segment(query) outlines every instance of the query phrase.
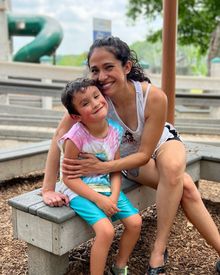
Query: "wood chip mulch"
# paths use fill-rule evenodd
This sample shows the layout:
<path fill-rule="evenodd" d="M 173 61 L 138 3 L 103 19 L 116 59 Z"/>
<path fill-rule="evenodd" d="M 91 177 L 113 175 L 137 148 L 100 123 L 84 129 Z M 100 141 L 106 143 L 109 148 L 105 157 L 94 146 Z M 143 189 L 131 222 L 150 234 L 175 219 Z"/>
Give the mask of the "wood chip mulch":
<path fill-rule="evenodd" d="M 167 275 L 215 275 L 215 264 L 218 257 L 217 253 L 206 243 L 194 227 L 186 219 L 180 207 L 171 232 L 168 246 L 169 256 L 169 260 L 167 266 Z M 42 183 L 42 176 L 32 177 L 15 179 L 0 186 L 0 274 L 5 275 L 23 275 L 28 274 L 27 267 L 27 247 L 24 242 L 13 239 L 12 233 L 11 214 L 11 209 L 7 203 L 8 199 L 15 196 L 35 189 L 41 187 Z M 143 224 L 141 236 L 129 261 L 129 269 L 131 275 L 141 275 L 145 273 L 149 258 L 150 250 L 155 236 L 156 226 L 156 216 L 155 205 L 142 212 Z M 205 203 L 219 229 L 220 229 L 220 184 L 214 182 L 200 181 L 200 190 Z M 89 274 L 89 257 L 91 244 L 91 240 L 74 249 L 69 256 L 70 261 L 68 270 L 65 275 L 85 275 Z M 108 274 L 108 268 L 113 262 L 117 252 L 119 239 L 123 228 L 119 225 L 116 231 L 116 235 L 110 251 L 106 268 L 106 274 Z"/>

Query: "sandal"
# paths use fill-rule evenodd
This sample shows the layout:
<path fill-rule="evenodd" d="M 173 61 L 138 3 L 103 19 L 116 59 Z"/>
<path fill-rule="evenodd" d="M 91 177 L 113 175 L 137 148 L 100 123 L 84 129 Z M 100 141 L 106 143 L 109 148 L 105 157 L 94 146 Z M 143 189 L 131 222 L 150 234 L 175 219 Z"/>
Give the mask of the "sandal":
<path fill-rule="evenodd" d="M 147 272 L 146 274 L 149 275 L 157 275 L 161 273 L 165 273 L 165 266 L 164 265 L 159 267 L 153 268 L 150 266 L 148 267 Z"/>
<path fill-rule="evenodd" d="M 216 264 L 216 270 L 218 273 L 219 275 L 220 273 L 220 260 L 218 260 L 218 262 Z"/>
<path fill-rule="evenodd" d="M 164 265 L 154 268 L 149 265 L 147 271 L 146 275 L 157 275 L 161 273 L 166 273 L 165 264 L 167 263 L 168 257 L 168 253 L 167 248 L 164 253 Z"/>
<path fill-rule="evenodd" d="M 123 268 L 118 268 L 117 266 L 113 265 L 110 270 L 111 272 L 111 274 L 116 275 L 126 275 L 130 274 L 128 272 L 128 266 L 126 266 Z"/>

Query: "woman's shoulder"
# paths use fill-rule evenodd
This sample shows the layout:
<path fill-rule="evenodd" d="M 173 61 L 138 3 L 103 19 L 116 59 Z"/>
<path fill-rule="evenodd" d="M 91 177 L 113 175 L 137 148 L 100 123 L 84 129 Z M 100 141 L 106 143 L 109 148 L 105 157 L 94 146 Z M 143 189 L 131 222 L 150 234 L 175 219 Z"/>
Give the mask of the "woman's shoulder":
<path fill-rule="evenodd" d="M 144 95 L 148 92 L 147 99 L 145 106 L 145 118 L 147 118 L 153 114 L 155 114 L 160 115 L 158 114 L 162 112 L 166 112 L 167 104 L 167 97 L 165 93 L 159 88 L 150 83 L 146 82 L 142 82 L 141 84 Z"/>
<path fill-rule="evenodd" d="M 166 95 L 161 89 L 146 81 L 142 82 L 141 81 L 141 85 L 144 96 L 147 92 L 148 90 L 149 96 L 150 98 L 155 99 L 161 99 L 166 98 Z"/>
<path fill-rule="evenodd" d="M 145 81 L 141 82 L 140 82 L 142 89 L 143 94 L 145 94 L 147 90 L 147 87 L 148 89 L 149 85 L 151 85 L 151 84 Z"/>
<path fill-rule="evenodd" d="M 160 101 L 165 102 L 167 101 L 167 97 L 164 91 L 157 87 L 152 85 L 150 94 L 149 95 L 149 100 L 156 101 Z"/>

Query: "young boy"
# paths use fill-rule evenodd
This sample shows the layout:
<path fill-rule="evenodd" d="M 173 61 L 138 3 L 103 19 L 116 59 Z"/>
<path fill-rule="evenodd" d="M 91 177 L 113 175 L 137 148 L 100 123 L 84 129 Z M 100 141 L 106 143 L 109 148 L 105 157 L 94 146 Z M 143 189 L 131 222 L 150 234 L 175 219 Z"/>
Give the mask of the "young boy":
<path fill-rule="evenodd" d="M 111 269 L 112 274 L 127 274 L 127 262 L 132 251 L 139 237 L 142 221 L 137 209 L 133 207 L 131 203 L 120 189 L 121 185 L 121 177 L 120 172 L 116 172 L 109 174 L 100 174 L 87 177 L 79 177 L 76 179 L 71 179 L 63 172 L 63 185 L 62 192 L 68 196 L 70 200 L 69 206 L 94 229 L 96 236 L 91 250 L 90 265 L 90 269 L 91 275 L 102 275 L 104 271 L 109 249 L 112 243 L 114 236 L 114 228 L 110 220 L 115 221 L 120 219 L 125 228 L 120 243 L 116 263 Z M 62 102 L 72 117 L 77 123 L 59 140 L 59 146 L 64 153 L 64 158 L 75 159 L 79 157 L 80 152 L 86 152 L 92 154 L 102 161 L 107 161 L 119 158 L 119 147 L 123 132 L 122 127 L 116 122 L 106 118 L 108 111 L 108 104 L 93 80 L 85 79 L 77 79 L 76 81 L 70 82 L 66 85 L 61 98 Z"/>

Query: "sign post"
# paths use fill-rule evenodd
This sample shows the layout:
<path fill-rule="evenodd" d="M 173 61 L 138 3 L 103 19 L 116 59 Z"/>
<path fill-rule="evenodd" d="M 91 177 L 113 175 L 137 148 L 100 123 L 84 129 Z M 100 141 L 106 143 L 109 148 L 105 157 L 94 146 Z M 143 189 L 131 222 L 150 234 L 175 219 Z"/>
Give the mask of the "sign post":
<path fill-rule="evenodd" d="M 93 18 L 93 41 L 97 40 L 95 39 L 100 39 L 111 35 L 111 20 L 104 19 L 98 18 Z"/>

